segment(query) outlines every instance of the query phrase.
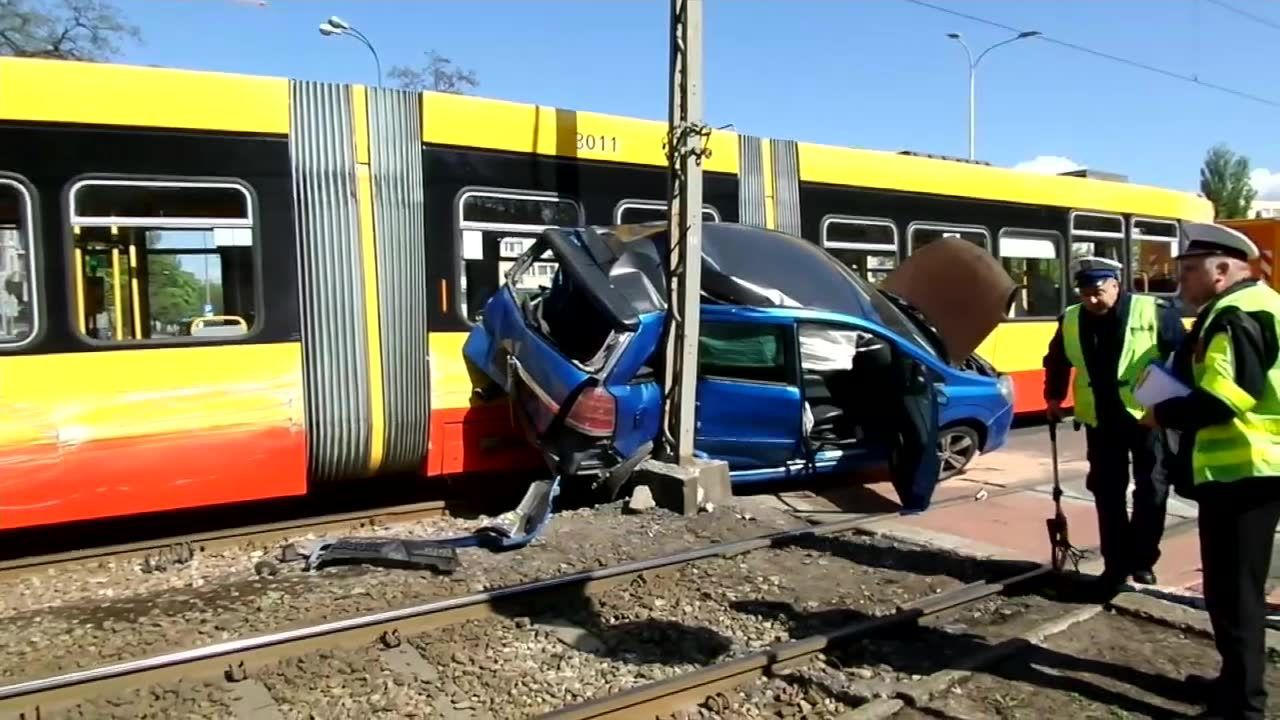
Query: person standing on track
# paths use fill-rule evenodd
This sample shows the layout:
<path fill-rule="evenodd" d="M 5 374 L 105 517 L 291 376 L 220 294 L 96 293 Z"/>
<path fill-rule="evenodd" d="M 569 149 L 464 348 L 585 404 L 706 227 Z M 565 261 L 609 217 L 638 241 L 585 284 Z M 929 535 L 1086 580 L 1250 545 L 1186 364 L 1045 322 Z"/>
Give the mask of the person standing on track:
<path fill-rule="evenodd" d="M 1221 662 L 1220 674 L 1214 679 L 1193 675 L 1186 678 L 1210 710 L 1200 717 L 1263 719 L 1267 697 L 1264 675 L 1266 664 L 1265 637 L 1266 588 L 1275 534 L 1280 512 L 1280 294 L 1253 279 L 1248 261 L 1258 257 L 1258 249 L 1245 235 L 1219 225 L 1185 223 L 1183 231 L 1187 244 L 1178 259 L 1181 297 L 1200 310 L 1184 344 L 1175 355 L 1171 370 L 1192 392 L 1157 403 L 1141 422 L 1177 432 L 1177 452 L 1169 466 L 1178 493 L 1197 501 L 1204 596 Z"/>
<path fill-rule="evenodd" d="M 1073 390 L 1076 423 L 1086 426 L 1088 470 L 1086 487 L 1094 496 L 1105 568 L 1097 583 L 1103 593 L 1116 591 L 1130 575 L 1139 583 L 1152 584 L 1164 526 L 1169 487 L 1163 467 L 1163 435 L 1138 424 L 1145 411 L 1133 396 L 1134 383 L 1143 369 L 1152 362 L 1162 362 L 1176 350 L 1185 334 L 1178 311 L 1166 300 L 1126 292 L 1121 287 L 1121 265 L 1106 258 L 1088 257 L 1080 259 L 1073 279 L 1081 301 L 1065 309 L 1043 361 L 1045 380 L 1044 392 L 1050 422 L 1060 422 L 1072 368 L 1076 369 Z M 1127 507 L 1131 456 L 1135 489 L 1132 520 Z"/>

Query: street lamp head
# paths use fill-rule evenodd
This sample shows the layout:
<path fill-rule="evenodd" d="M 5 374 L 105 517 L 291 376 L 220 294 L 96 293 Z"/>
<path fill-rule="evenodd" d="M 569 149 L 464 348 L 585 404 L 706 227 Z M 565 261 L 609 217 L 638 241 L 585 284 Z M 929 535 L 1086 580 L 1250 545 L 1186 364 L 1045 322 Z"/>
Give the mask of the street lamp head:
<path fill-rule="evenodd" d="M 1038 31 L 1025 31 L 1018 34 L 1018 39 L 1022 39 L 1034 37 L 1042 35 L 1042 33 Z"/>
<path fill-rule="evenodd" d="M 349 24 L 344 21 L 340 18 L 336 16 L 332 16 L 326 21 L 329 25 L 339 30 L 349 30 L 350 28 Z"/>
<path fill-rule="evenodd" d="M 318 27 L 319 31 L 322 35 L 326 36 L 341 35 L 342 31 L 328 22 L 323 22 Z"/>
<path fill-rule="evenodd" d="M 949 32 L 946 36 L 950 39 L 957 40 L 961 39 L 961 34 L 953 32 Z"/>

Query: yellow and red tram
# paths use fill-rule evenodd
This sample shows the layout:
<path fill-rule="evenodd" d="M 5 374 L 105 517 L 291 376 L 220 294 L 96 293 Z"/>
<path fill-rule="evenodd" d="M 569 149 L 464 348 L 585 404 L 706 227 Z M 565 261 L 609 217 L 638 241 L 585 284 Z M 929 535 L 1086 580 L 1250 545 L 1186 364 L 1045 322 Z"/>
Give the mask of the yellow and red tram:
<path fill-rule="evenodd" d="M 404 471 L 437 477 L 534 468 L 539 460 L 513 430 L 505 407 L 476 404 L 460 349 L 475 313 L 501 280 L 503 270 L 545 226 L 629 222 L 665 215 L 664 123 L 463 96 L 121 65 L 0 58 L 0 405 L 0 530 L 302 494 L 314 488 Z M 705 166 L 706 219 L 750 223 L 803 235 L 873 279 L 929 240 L 953 234 L 989 248 L 1022 284 L 1013 319 L 996 330 L 978 352 L 1016 379 L 1018 411 L 1041 409 L 1039 360 L 1068 295 L 1067 262 L 1073 253 L 1111 254 L 1130 269 L 1125 280 L 1144 292 L 1171 292 L 1178 221 L 1211 219 L 1212 206 L 1192 194 L 1091 178 L 1036 175 L 946 159 L 822 146 L 716 130 Z"/>

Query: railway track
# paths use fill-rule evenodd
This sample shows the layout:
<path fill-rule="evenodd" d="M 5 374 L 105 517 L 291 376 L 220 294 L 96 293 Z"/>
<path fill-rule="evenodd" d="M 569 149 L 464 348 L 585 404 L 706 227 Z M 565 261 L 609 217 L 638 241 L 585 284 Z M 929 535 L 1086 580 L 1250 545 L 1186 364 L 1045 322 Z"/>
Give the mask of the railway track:
<path fill-rule="evenodd" d="M 744 656 L 671 678 L 632 688 L 620 693 L 594 699 L 541 715 L 540 720 L 619 720 L 663 718 L 708 703 L 728 691 L 815 660 L 822 654 L 855 640 L 886 631 L 909 629 L 922 620 L 956 610 L 1045 578 L 1054 571 L 1050 565 L 1044 564 L 999 580 L 974 582 L 947 592 L 907 602 L 891 615 L 861 619 L 830 631 L 776 644 Z M 974 667 L 988 664 L 1013 651 L 1089 617 L 1100 608 L 1094 607 L 1065 612 L 1026 636 L 992 646 L 958 664 Z M 886 717 L 904 704 L 900 701 L 890 701 L 878 709 L 868 708 L 866 717 Z M 1184 520 L 1169 526 L 1165 537 L 1174 537 L 1195 528 L 1195 520 Z M 936 673 L 935 678 L 959 677 L 964 671 L 953 670 Z M 923 695 L 936 694 L 940 690 L 934 687 Z"/>
<path fill-rule="evenodd" d="M 241 680 L 279 660 L 315 651 L 378 644 L 387 648 L 398 646 L 402 639 L 468 620 L 512 614 L 512 606 L 537 606 L 565 596 L 591 596 L 650 573 L 667 572 L 707 559 L 724 558 L 866 528 L 897 515 L 893 513 L 879 513 L 793 530 L 781 531 L 743 540 L 712 545 L 676 554 L 504 587 L 500 589 L 253 636 L 0 686 L 0 718 L 36 717 L 42 710 L 158 684 L 222 677 L 231 681 Z M 896 614 L 866 624 L 793 642 L 777 648 L 697 672 L 681 680 L 638 689 L 620 699 L 601 700 L 615 704 L 607 713 L 647 713 L 651 709 L 682 701 L 706 688 L 744 682 L 776 666 L 784 658 L 789 662 L 811 657 L 830 645 L 867 632 L 907 623 L 997 594 L 1012 584 L 1028 582 L 1049 572 L 1043 566 L 1016 578 L 981 582 L 905 605 Z M 261 539 L 297 532 L 297 523 L 289 527 L 256 527 Z M 366 519 L 349 516 L 322 521 L 352 523 Z M 938 503 L 938 507 L 973 500 L 965 497 Z M 437 508 L 428 506 L 402 512 L 437 512 Z M 598 712 L 598 705 L 565 712 Z M 991 493 L 997 497 L 1023 488 L 1010 488 Z M 318 517 L 308 527 L 322 527 Z M 233 542 L 245 542 L 242 533 Z"/>
<path fill-rule="evenodd" d="M 31 574 L 62 570 L 97 563 L 122 562 L 153 557 L 189 557 L 196 553 L 246 546 L 262 548 L 287 538 L 312 533 L 319 534 L 348 531 L 379 524 L 390 524 L 445 516 L 457 507 L 456 502 L 432 501 L 389 506 L 357 511 L 338 513 L 195 533 L 169 536 L 143 541 L 86 548 L 79 550 L 32 556 L 0 561 L 0 582 Z"/>
<path fill-rule="evenodd" d="M 285 539 L 301 535 L 344 532 L 381 524 L 393 524 L 447 516 L 471 508 L 456 501 L 441 500 L 392 505 L 348 512 L 326 514 L 244 526 L 229 527 L 194 533 L 173 535 L 133 542 L 98 546 L 62 552 L 27 556 L 0 561 L 0 583 L 29 574 L 63 570 L 98 563 L 123 562 L 151 557 L 189 557 L 196 553 L 248 546 L 261 549 Z M 1021 491 L 1040 482 L 1016 483 L 989 493 L 992 498 Z M 970 498 L 951 498 L 935 503 L 933 507 L 942 507 L 970 501 Z M 866 522 L 875 522 L 878 517 L 890 517 L 893 513 L 877 513 Z M 815 521 L 818 515 L 802 512 L 797 514 Z"/>

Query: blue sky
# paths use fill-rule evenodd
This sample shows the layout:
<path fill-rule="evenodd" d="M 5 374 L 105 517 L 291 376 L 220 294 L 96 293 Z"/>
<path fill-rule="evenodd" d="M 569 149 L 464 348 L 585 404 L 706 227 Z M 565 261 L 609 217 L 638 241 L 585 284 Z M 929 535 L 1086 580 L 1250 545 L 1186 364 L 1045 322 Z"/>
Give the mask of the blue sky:
<path fill-rule="evenodd" d="M 375 82 L 373 63 L 366 49 L 350 38 L 324 38 L 315 26 L 334 13 L 369 35 L 384 65 L 417 63 L 432 48 L 479 74 L 477 95 L 665 120 L 667 102 L 668 2 L 659 0 L 114 0 L 143 31 L 144 44 L 126 48 L 124 62 L 339 81 Z M 967 153 L 967 70 L 962 49 L 944 35 L 960 31 L 976 52 L 1010 33 L 898 0 L 706 0 L 706 102 L 708 122 L 762 135 L 877 149 L 902 149 L 963 156 Z M 1204 151 L 1220 141 L 1251 157 L 1259 192 L 1280 199 L 1279 109 L 1082 54 L 1035 39 L 996 49 L 984 60 L 978 71 L 977 156 L 996 165 L 1011 166 L 1038 158 L 1063 158 L 1096 169 L 1127 174 L 1132 180 L 1194 191 Z M 1208 0 L 933 0 L 941 5 L 1280 101 L 1269 48 L 1280 41 L 1280 31 L 1229 12 Z M 1280 24 L 1280 1 L 1227 0 L 1229 4 Z"/>

